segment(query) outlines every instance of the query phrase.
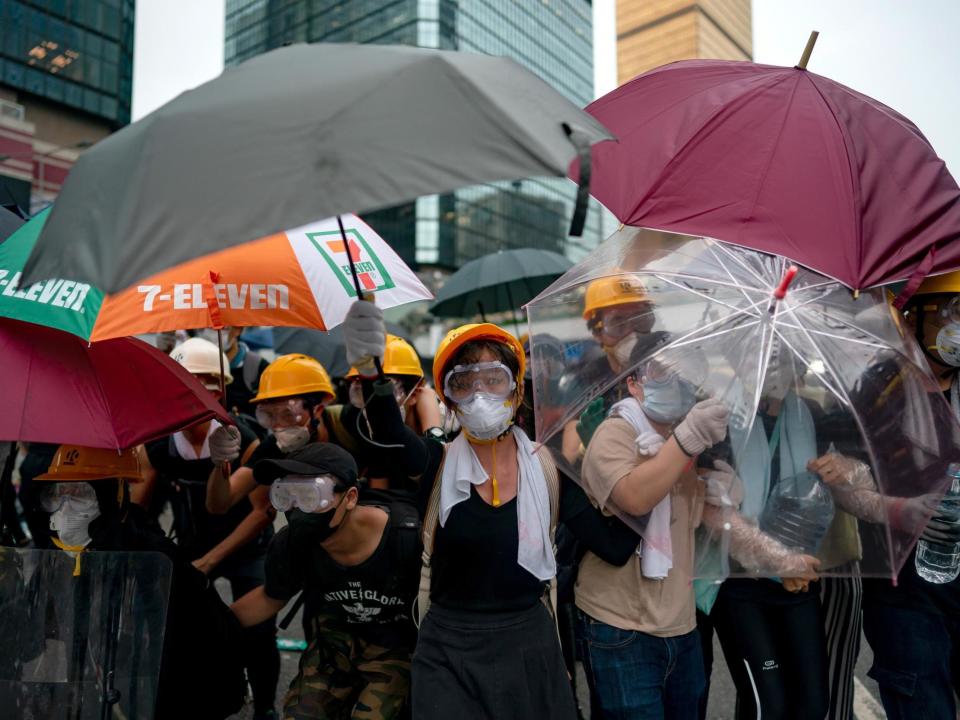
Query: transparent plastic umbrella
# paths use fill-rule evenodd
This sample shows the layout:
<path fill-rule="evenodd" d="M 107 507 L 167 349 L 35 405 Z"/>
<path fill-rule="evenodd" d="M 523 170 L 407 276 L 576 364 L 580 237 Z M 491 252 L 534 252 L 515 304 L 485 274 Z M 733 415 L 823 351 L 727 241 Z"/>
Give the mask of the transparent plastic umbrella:
<path fill-rule="evenodd" d="M 684 473 L 696 472 L 701 481 L 675 484 L 671 497 L 674 509 L 689 506 L 696 529 L 695 577 L 718 579 L 732 575 L 790 577 L 808 566 L 803 556 L 817 557 L 821 574 L 895 577 L 945 487 L 947 464 L 960 460 L 960 430 L 914 339 L 903 328 L 880 288 L 856 295 L 840 283 L 780 257 L 705 238 L 628 227 L 623 228 L 527 305 L 535 358 L 537 337 L 552 336 L 564 343 L 564 370 L 533 368 L 537 436 L 595 500 L 600 495 L 581 471 L 601 423 L 633 421 L 638 436 L 637 463 L 654 455 L 695 402 L 716 397 L 730 410 L 727 438 L 691 460 Z M 644 533 L 645 546 L 669 554 L 672 542 L 649 530 L 650 516 L 629 515 L 609 496 L 601 504 Z M 701 480 L 727 463 L 738 479 Z"/>

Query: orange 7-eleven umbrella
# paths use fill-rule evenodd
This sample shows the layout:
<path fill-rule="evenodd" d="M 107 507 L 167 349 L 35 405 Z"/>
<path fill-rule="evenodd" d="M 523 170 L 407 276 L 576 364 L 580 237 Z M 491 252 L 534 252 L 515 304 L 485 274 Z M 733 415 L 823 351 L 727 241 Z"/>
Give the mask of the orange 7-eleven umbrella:
<path fill-rule="evenodd" d="M 65 330 L 90 341 L 185 328 L 237 326 L 294 326 L 326 330 L 339 324 L 358 294 L 350 264 L 356 267 L 356 282 L 363 294 L 375 294 L 377 305 L 387 308 L 433 296 L 381 237 L 355 215 L 343 216 L 343 233 L 335 219 L 321 221 L 195 259 L 159 273 L 114 295 L 105 295 L 95 287 L 58 278 L 19 288 L 20 271 L 46 220 L 46 211 L 20 228 L 0 245 L 0 315 Z"/>

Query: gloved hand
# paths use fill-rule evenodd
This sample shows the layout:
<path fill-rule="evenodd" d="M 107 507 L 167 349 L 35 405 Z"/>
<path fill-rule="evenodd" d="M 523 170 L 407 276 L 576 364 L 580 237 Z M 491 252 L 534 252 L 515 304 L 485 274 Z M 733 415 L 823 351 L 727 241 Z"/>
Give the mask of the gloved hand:
<path fill-rule="evenodd" d="M 310 438 L 310 428 L 303 426 L 293 426 L 291 427 L 281 428 L 274 431 L 278 448 L 286 455 L 305 446 L 308 442 Z"/>
<path fill-rule="evenodd" d="M 694 405 L 683 420 L 674 430 L 674 437 L 686 454 L 690 456 L 698 455 L 708 448 L 722 441 L 726 435 L 729 412 L 722 402 L 713 398 L 709 398 Z"/>
<path fill-rule="evenodd" d="M 239 429 L 234 426 L 219 426 L 211 433 L 209 440 L 210 460 L 217 465 L 236 460 L 240 456 L 241 442 L 241 435 Z"/>
<path fill-rule="evenodd" d="M 604 401 L 602 397 L 597 397 L 589 403 L 581 414 L 576 426 L 577 433 L 584 447 L 588 446 L 591 439 L 597 428 L 603 422 L 605 415 Z"/>
<path fill-rule="evenodd" d="M 721 460 L 714 460 L 715 469 L 707 472 L 703 477 L 706 489 L 705 502 L 718 507 L 738 508 L 743 500 L 743 484 L 733 467 Z"/>
<path fill-rule="evenodd" d="M 658 432 L 646 432 L 641 434 L 634 440 L 639 454 L 646 457 L 650 457 L 656 455 L 660 450 L 665 442 L 664 438 Z"/>
<path fill-rule="evenodd" d="M 373 361 L 373 357 L 383 357 L 386 339 L 386 330 L 381 309 L 371 302 L 364 300 L 358 300 L 352 304 L 343 323 L 343 332 L 348 363 L 357 369 L 363 377 L 372 377 L 377 374 Z"/>

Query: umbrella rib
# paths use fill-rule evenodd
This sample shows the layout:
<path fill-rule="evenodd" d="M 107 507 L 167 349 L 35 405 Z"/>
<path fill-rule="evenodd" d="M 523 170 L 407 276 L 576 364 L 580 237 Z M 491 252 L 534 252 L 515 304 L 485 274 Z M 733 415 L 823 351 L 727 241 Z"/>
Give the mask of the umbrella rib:
<path fill-rule="evenodd" d="M 755 302 L 744 293 L 746 300 L 752 306 L 749 308 L 742 308 L 709 296 L 705 293 L 690 287 L 682 285 L 672 280 L 668 277 L 655 274 L 652 276 L 690 293 L 702 298 L 708 302 L 726 307 L 738 313 L 745 312 L 749 313 L 752 308 L 756 308 L 761 302 Z M 693 279 L 705 280 L 700 278 L 689 276 Z M 754 316 L 759 317 L 759 312 Z"/>
<path fill-rule="evenodd" d="M 671 348 L 682 347 L 692 343 L 710 339 L 753 327 L 759 325 L 762 320 L 758 319 L 749 321 L 743 324 L 730 328 L 718 330 L 709 334 L 692 337 L 689 335 L 677 341 L 670 343 L 667 347 Z"/>
<path fill-rule="evenodd" d="M 709 246 L 713 250 L 719 250 L 729 257 L 729 259 L 736 263 L 755 278 L 757 282 L 767 288 L 771 283 L 760 275 L 755 269 L 744 263 L 742 259 L 738 257 L 721 241 L 714 240 Z M 718 261 L 730 275 L 730 272 L 718 257 Z M 733 280 L 732 273 L 730 278 Z"/>
<path fill-rule="evenodd" d="M 815 370 L 811 363 L 807 362 L 806 358 L 797 350 L 780 330 L 775 328 L 776 333 L 785 346 L 793 352 L 795 356 L 799 357 L 806 367 L 823 382 L 825 386 L 833 392 L 845 405 L 849 405 L 849 401 L 844 399 L 844 397 L 839 390 L 834 389 L 832 384 L 820 373 Z"/>
<path fill-rule="evenodd" d="M 889 344 L 880 342 L 874 342 L 836 335 L 830 333 L 825 331 L 807 327 L 807 331 L 821 337 L 837 339 L 842 341 L 883 350 L 888 350 L 895 351 Z M 782 321 L 781 326 L 796 330 L 800 330 L 800 324 L 794 324 Z"/>

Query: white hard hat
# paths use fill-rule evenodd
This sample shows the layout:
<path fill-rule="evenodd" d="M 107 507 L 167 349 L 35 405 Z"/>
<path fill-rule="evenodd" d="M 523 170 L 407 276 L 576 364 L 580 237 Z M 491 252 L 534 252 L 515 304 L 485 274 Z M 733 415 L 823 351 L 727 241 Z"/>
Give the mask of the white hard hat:
<path fill-rule="evenodd" d="M 224 381 L 226 385 L 233 381 L 226 355 L 221 355 L 216 345 L 204 339 L 197 337 L 193 337 L 176 346 L 171 352 L 170 356 L 192 374 L 220 376 L 221 372 L 220 360 L 222 356 L 224 373 Z M 220 385 L 207 383 L 206 387 L 210 390 L 218 390 Z"/>

